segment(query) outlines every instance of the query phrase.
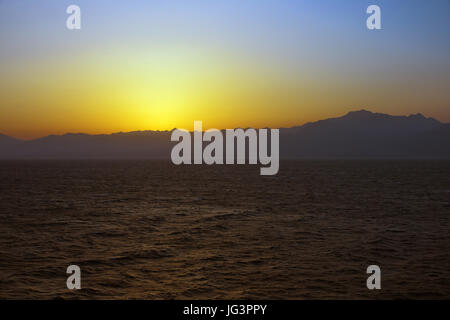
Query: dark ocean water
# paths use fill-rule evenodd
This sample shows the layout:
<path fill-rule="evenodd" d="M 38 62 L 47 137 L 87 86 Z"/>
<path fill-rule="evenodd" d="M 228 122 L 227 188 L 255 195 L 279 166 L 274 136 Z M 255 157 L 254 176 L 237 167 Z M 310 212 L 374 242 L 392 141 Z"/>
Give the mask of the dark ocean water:
<path fill-rule="evenodd" d="M 81 298 L 208 299 L 215 298 L 238 299 L 423 298 L 450 298 L 450 161 L 302 161 L 281 163 L 278 176 L 259 176 L 259 166 L 174 166 L 167 162 L 149 161 L 4 161 L 0 162 L 0 298 Z M 380 265 L 382 274 L 382 291 L 369 291 L 366 287 L 366 267 L 372 264 Z M 70 292 L 66 287 L 66 268 L 73 263 L 81 267 L 82 290 Z"/>

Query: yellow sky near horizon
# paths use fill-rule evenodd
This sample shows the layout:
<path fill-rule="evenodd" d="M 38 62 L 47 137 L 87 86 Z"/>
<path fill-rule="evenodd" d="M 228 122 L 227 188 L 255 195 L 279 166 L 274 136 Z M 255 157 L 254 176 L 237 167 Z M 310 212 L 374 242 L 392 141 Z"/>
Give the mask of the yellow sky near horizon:
<path fill-rule="evenodd" d="M 331 72 L 327 75 L 311 73 L 305 66 L 306 74 L 291 72 L 281 65 L 274 68 L 247 57 L 238 57 L 222 52 L 203 52 L 189 48 L 175 47 L 148 51 L 115 50 L 107 54 L 103 51 L 91 52 L 76 56 L 68 54 L 62 57 L 45 57 L 38 64 L 24 62 L 21 67 L 7 70 L 8 78 L 2 77 L 0 83 L 1 103 L 10 107 L 0 109 L 0 126 L 2 133 L 19 138 L 30 139 L 52 134 L 62 134 L 70 132 L 95 134 L 144 130 L 170 130 L 176 127 L 192 130 L 194 120 L 202 120 L 204 128 L 263 127 L 288 127 L 326 118 L 343 115 L 349 111 L 362 109 L 393 114 L 406 114 L 419 112 L 445 120 L 435 109 L 433 115 L 420 108 L 425 94 L 408 93 L 411 97 L 416 96 L 402 113 L 403 98 L 396 101 L 396 93 L 403 96 L 402 91 L 409 89 L 398 84 L 394 91 L 389 83 L 381 83 L 375 88 L 367 90 L 366 78 L 357 79 L 361 75 L 355 75 L 356 82 L 339 81 L 339 74 Z M 360 88 L 356 91 L 359 82 Z"/>

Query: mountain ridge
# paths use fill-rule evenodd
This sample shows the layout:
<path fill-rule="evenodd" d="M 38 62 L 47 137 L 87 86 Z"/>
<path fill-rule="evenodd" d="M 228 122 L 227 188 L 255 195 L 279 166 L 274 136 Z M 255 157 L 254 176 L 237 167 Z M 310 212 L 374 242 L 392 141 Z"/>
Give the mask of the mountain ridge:
<path fill-rule="evenodd" d="M 439 157 L 450 158 L 450 124 L 441 122 L 433 118 L 427 117 L 420 113 L 404 116 L 394 116 L 387 114 L 375 113 L 363 109 L 349 112 L 341 117 L 330 118 L 306 123 L 302 125 L 288 128 L 280 128 L 280 157 L 285 159 L 308 158 L 344 158 L 349 157 L 376 158 L 383 157 L 390 158 L 394 157 L 407 158 Z M 174 143 L 169 140 L 173 129 L 164 131 L 156 130 L 148 130 L 102 134 L 68 133 L 61 135 L 51 135 L 31 140 L 20 140 L 0 133 L 0 159 L 67 158 L 169 158 L 171 149 Z"/>

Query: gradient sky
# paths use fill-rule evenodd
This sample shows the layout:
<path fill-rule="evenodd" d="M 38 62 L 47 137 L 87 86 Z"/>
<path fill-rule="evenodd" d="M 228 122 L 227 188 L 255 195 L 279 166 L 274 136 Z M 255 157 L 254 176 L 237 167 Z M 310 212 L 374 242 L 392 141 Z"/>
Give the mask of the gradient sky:
<path fill-rule="evenodd" d="M 204 128 L 259 127 L 286 127 L 324 118 L 342 115 L 349 111 L 363 108 L 396 115 L 420 112 L 450 123 L 450 0 L 421 1 L 305 0 L 149 0 L 145 1 L 75 0 L 70 1 L 32 0 L 0 0 L 0 132 L 20 138 L 32 138 L 69 132 L 104 133 L 140 130 L 169 130 L 175 127 L 192 129 L 194 120 L 203 120 Z M 382 12 L 382 30 L 371 31 L 366 28 L 366 8 L 371 4 L 380 5 Z M 81 6 L 82 29 L 75 31 L 66 30 L 66 9 L 71 3 Z"/>

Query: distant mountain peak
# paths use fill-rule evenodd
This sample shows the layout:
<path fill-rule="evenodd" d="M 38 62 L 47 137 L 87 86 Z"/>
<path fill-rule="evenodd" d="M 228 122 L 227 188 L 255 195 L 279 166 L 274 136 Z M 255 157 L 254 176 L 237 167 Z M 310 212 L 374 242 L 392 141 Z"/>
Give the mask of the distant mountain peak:
<path fill-rule="evenodd" d="M 366 119 L 371 118 L 376 114 L 372 112 L 365 109 L 360 109 L 362 110 L 351 111 L 342 117 L 340 118 L 345 119 Z"/>
<path fill-rule="evenodd" d="M 421 113 L 411 114 L 407 116 L 396 116 L 388 114 L 382 113 L 375 113 L 365 109 L 360 109 L 362 110 L 350 111 L 345 115 L 339 118 L 330 118 L 333 119 L 337 119 L 360 120 L 369 120 L 373 119 L 382 120 L 380 119 L 403 120 L 403 121 L 412 120 L 419 121 L 424 123 L 429 122 L 427 123 L 442 124 L 439 121 L 431 117 L 426 117 Z"/>
<path fill-rule="evenodd" d="M 10 136 L 0 133 L 0 139 L 4 141 L 8 140 L 13 141 L 20 141 L 20 140 Z"/>
<path fill-rule="evenodd" d="M 361 110 L 350 111 L 346 114 L 348 115 L 357 114 L 365 115 L 374 114 L 374 113 L 368 110 L 364 109 L 359 109 Z"/>
<path fill-rule="evenodd" d="M 411 118 L 414 118 L 427 119 L 422 113 L 418 113 L 416 114 L 412 114 L 407 117 Z M 432 119 L 434 118 L 429 118 Z"/>

